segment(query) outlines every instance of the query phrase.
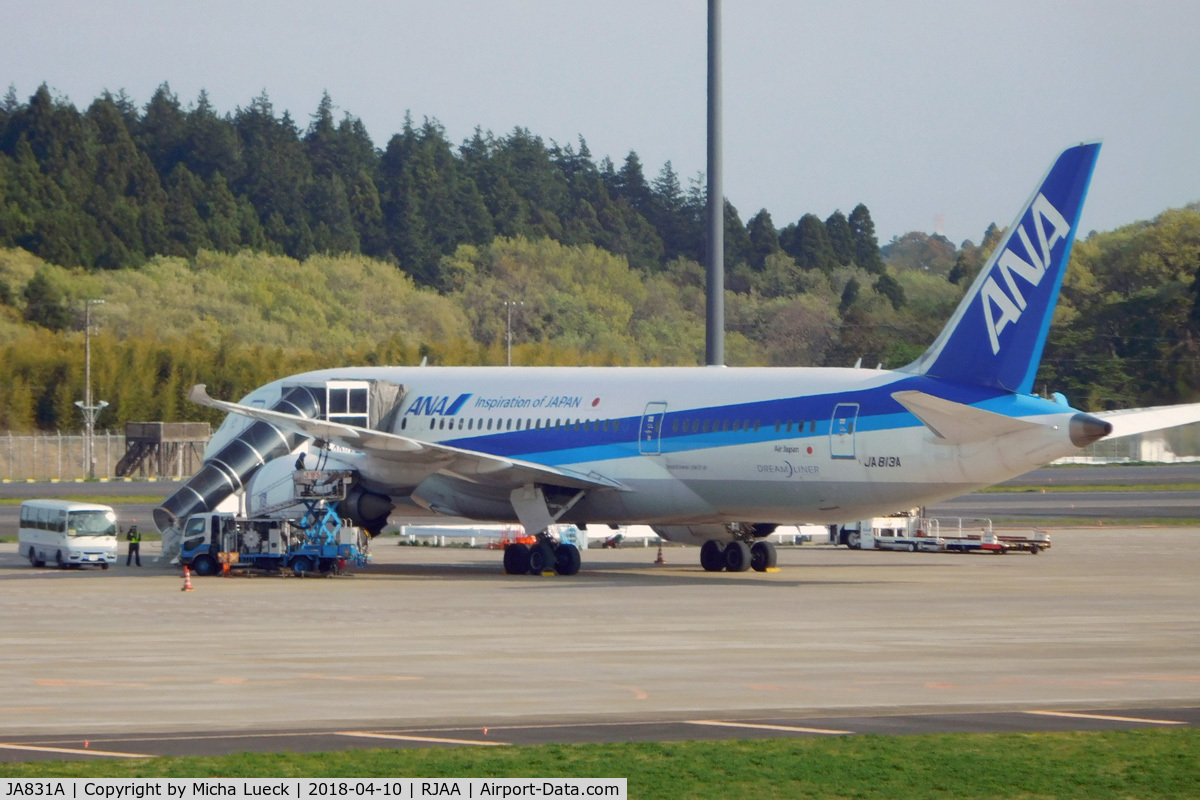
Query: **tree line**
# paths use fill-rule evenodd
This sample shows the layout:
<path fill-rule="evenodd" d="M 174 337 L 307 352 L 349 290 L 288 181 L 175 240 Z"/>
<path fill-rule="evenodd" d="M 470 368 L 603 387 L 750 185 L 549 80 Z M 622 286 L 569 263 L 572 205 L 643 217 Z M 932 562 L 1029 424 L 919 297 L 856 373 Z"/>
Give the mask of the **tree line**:
<path fill-rule="evenodd" d="M 164 83 L 143 109 L 122 95 L 103 94 L 82 113 L 42 87 L 24 104 L 10 90 L 0 106 L 0 429 L 76 429 L 83 390 L 83 299 L 105 299 L 94 312 L 93 392 L 111 404 L 99 424 L 113 427 L 142 419 L 219 421 L 184 398 L 192 383 L 208 383 L 214 396 L 238 398 L 260 384 L 299 370 L 344 364 L 504 364 L 505 299 L 522 301 L 513 318 L 515 364 L 700 364 L 704 346 L 703 191 L 699 180 L 683 189 L 669 163 L 649 182 L 634 152 L 618 168 L 606 158 L 596 163 L 581 138 L 576 146 L 549 145 L 523 128 L 501 138 L 478 131 L 456 149 L 436 122 L 408 123 L 379 151 L 359 121 L 347 114 L 337 123 L 326 95 L 304 131 L 261 96 L 233 114 L 218 115 L 203 95 L 185 110 Z M 727 358 L 731 365 L 899 367 L 928 347 L 1004 233 L 991 224 L 977 244 L 913 231 L 879 247 L 866 206 L 820 218 L 810 213 L 778 230 L 764 209 L 743 225 L 735 208 L 725 203 Z M 1200 394 L 1200 204 L 1077 241 L 1035 388 L 1063 392 L 1079 408 L 1098 409 L 1188 401 Z"/>
<path fill-rule="evenodd" d="M 83 112 L 42 85 L 23 103 L 11 86 L 0 105 L 0 247 L 20 247 L 53 264 L 104 269 L 137 267 L 156 255 L 193 257 L 202 250 L 233 253 L 245 248 L 303 260 L 315 254 L 361 254 L 392 263 L 422 285 L 446 288 L 441 262 L 462 244 L 484 246 L 497 237 L 554 240 L 572 246 L 592 245 L 625 257 L 634 268 L 652 272 L 679 258 L 703 262 L 705 191 L 699 177 L 684 184 L 668 162 L 649 180 L 635 151 L 618 166 L 607 157 L 596 162 L 582 136 L 576 144 L 547 143 L 523 127 L 501 137 L 478 129 L 456 148 L 436 119 L 417 124 L 409 117 L 383 148 L 377 148 L 360 120 L 348 113 L 335 120 L 333 101 L 326 93 L 304 129 L 286 112 L 277 114 L 266 92 L 232 113 L 219 114 L 203 91 L 186 109 L 165 82 L 142 108 L 123 92 L 101 94 Z M 778 296 L 796 291 L 796 270 L 826 270 L 853 263 L 880 279 L 884 274 L 873 222 L 865 204 L 823 220 L 810 213 L 778 230 L 768 210 L 761 210 L 744 223 L 733 204 L 724 203 L 726 261 L 734 291 L 758 290 Z M 795 262 L 791 272 L 768 259 L 781 252 Z M 884 289 L 897 294 L 885 277 Z"/>

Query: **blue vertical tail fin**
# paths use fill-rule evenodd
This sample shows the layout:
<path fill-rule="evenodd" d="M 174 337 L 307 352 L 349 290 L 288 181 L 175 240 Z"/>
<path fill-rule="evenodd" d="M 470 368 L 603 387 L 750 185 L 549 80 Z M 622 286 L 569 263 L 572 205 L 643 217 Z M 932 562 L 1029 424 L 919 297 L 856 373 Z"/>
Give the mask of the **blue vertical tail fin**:
<path fill-rule="evenodd" d="M 967 292 L 949 322 L 929 349 L 903 371 L 1021 393 L 1031 392 L 1074 239 L 1080 215 L 1100 146 L 1098 142 L 1075 145 L 1061 153 L 1022 209 Z"/>

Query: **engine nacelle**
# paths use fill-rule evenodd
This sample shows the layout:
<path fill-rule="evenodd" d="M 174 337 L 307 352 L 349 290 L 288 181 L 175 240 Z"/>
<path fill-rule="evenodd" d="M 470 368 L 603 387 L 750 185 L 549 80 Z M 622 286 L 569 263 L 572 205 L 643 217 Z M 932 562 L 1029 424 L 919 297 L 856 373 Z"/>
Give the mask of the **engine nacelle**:
<path fill-rule="evenodd" d="M 292 502 L 295 493 L 294 478 L 297 461 L 290 455 L 271 460 L 259 469 L 247 485 L 246 504 L 247 515 L 252 517 L 267 514 L 276 517 L 301 517 L 306 507 L 300 502 Z M 378 535 L 386 525 L 393 506 L 390 497 L 364 489 L 355 474 L 355 482 L 338 508 L 339 516 L 364 529 L 372 536 Z M 319 459 L 311 454 L 304 456 L 304 468 L 318 468 L 322 470 L 343 470 L 354 471 L 355 465 L 330 454 L 322 453 Z"/>

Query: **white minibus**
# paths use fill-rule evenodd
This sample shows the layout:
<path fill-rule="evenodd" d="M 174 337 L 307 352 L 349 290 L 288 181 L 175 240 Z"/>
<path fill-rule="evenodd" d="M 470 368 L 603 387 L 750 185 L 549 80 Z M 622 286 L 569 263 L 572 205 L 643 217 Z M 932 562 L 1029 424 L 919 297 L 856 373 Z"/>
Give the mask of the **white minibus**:
<path fill-rule="evenodd" d="M 95 564 L 106 570 L 117 558 L 117 532 L 116 515 L 112 508 L 104 505 L 57 500 L 29 500 L 21 505 L 19 536 L 19 553 L 28 558 L 32 567 L 44 567 L 49 561 L 62 569 L 72 565 Z"/>

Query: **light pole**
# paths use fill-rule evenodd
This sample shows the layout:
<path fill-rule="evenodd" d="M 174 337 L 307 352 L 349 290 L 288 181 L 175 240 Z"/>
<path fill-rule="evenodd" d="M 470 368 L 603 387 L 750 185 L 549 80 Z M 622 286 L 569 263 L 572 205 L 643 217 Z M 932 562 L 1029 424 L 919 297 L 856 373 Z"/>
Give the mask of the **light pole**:
<path fill-rule="evenodd" d="M 100 401 L 93 406 L 90 376 L 90 337 L 91 333 L 90 308 L 94 305 L 102 305 L 105 301 L 101 299 L 86 299 L 85 304 L 85 398 L 82 402 L 76 401 L 75 405 L 81 409 L 85 425 L 84 448 L 85 468 L 90 479 L 95 479 L 94 432 L 95 420 L 99 413 L 109 404 L 105 401 Z"/>
<path fill-rule="evenodd" d="M 504 304 L 506 308 L 506 365 L 511 367 L 512 363 L 511 355 L 512 343 L 512 313 L 513 307 L 524 307 L 523 301 L 504 300 Z"/>

